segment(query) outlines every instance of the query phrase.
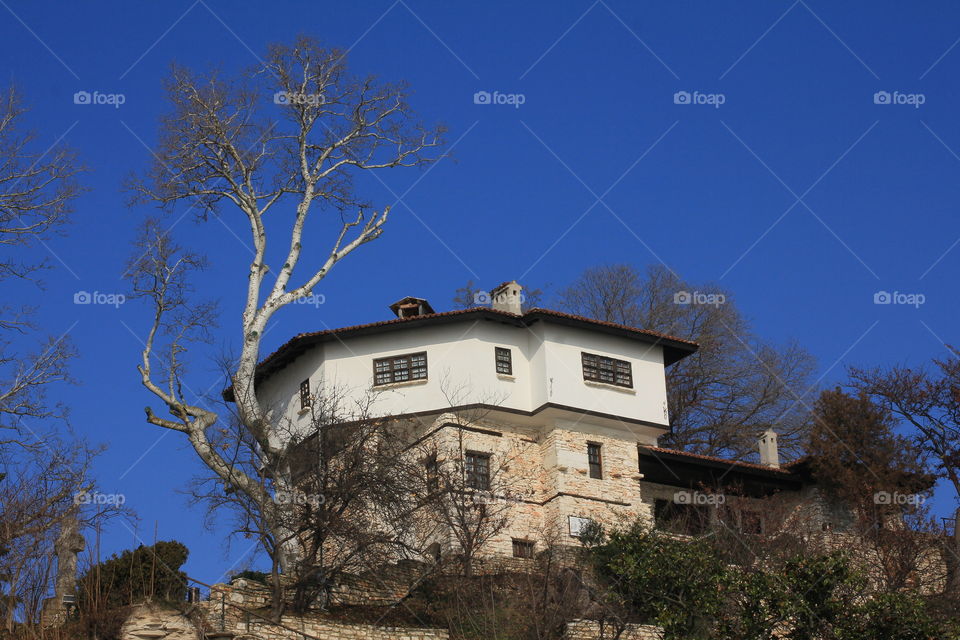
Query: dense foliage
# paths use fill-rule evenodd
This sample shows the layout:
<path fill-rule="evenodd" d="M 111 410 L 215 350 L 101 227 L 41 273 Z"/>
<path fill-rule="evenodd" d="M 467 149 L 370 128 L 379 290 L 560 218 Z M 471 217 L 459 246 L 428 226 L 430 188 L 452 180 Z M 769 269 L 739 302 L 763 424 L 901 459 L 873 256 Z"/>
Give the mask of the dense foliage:
<path fill-rule="evenodd" d="M 874 593 L 846 556 L 838 551 L 791 556 L 781 559 L 771 555 L 747 566 L 727 564 L 709 538 L 684 539 L 647 528 L 639 523 L 607 533 L 594 526 L 583 539 L 598 575 L 612 598 L 618 598 L 629 607 L 636 621 L 663 626 L 666 640 L 772 640 L 779 637 L 788 640 L 914 640 L 958 637 L 918 594 L 907 592 Z"/>
<path fill-rule="evenodd" d="M 151 546 L 140 546 L 134 550 L 127 550 L 92 567 L 80 578 L 78 591 L 81 610 L 108 610 L 149 600 L 177 603 L 185 601 L 188 577 L 180 569 L 187 559 L 189 552 L 186 546 L 176 541 L 161 541 Z"/>

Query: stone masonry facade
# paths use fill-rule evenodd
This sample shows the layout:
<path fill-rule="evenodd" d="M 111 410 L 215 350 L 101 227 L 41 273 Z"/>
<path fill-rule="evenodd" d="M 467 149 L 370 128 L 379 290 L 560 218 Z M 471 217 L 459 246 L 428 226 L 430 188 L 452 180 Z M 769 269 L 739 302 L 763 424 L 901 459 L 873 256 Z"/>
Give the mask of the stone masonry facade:
<path fill-rule="evenodd" d="M 510 504 L 509 527 L 483 548 L 483 555 L 512 557 L 512 541 L 516 539 L 535 542 L 535 553 L 544 550 L 546 545 L 578 545 L 577 537 L 571 533 L 571 517 L 587 519 L 608 526 L 641 518 L 652 522 L 652 504 L 645 501 L 637 454 L 638 438 L 628 430 L 621 431 L 589 424 L 560 421 L 548 427 L 528 428 L 483 419 L 466 421 L 462 416 L 444 414 L 426 429 L 441 449 L 451 455 L 464 455 L 468 452 L 489 454 L 493 478 L 489 499 L 506 501 Z M 602 478 L 590 478 L 587 452 L 588 444 L 600 445 Z"/>

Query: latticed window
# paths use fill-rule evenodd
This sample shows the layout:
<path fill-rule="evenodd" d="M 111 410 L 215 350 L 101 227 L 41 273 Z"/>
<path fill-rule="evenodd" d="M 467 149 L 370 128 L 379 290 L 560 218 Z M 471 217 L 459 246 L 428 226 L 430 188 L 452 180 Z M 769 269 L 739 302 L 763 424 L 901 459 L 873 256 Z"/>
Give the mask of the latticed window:
<path fill-rule="evenodd" d="M 427 379 L 427 352 L 414 353 L 377 359 L 374 360 L 374 385 L 380 385 L 417 380 Z"/>
<path fill-rule="evenodd" d="M 534 558 L 534 542 L 528 540 L 514 539 L 512 540 L 513 548 L 513 556 L 519 558 Z"/>
<path fill-rule="evenodd" d="M 490 454 L 474 452 L 466 452 L 465 461 L 466 482 L 468 488 L 476 490 L 489 490 L 490 486 Z"/>
<path fill-rule="evenodd" d="M 632 375 L 632 370 L 630 362 L 588 353 L 582 353 L 582 359 L 583 375 L 585 380 L 600 382 L 629 388 L 633 388 Z"/>
<path fill-rule="evenodd" d="M 300 383 L 299 389 L 300 409 L 302 410 L 311 406 L 311 399 L 310 382 L 308 378 Z"/>
<path fill-rule="evenodd" d="M 587 447 L 589 470 L 589 477 L 596 479 L 602 479 L 602 470 L 601 445 L 596 443 L 588 443 Z"/>
<path fill-rule="evenodd" d="M 512 353 L 509 348 L 495 347 L 495 352 L 496 372 L 499 374 L 512 375 Z"/>

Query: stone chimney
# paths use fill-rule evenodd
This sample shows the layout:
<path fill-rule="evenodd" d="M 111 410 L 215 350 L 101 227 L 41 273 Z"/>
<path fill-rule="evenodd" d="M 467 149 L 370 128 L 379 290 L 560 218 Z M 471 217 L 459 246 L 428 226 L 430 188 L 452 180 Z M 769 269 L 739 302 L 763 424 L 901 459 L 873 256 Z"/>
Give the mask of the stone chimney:
<path fill-rule="evenodd" d="M 406 318 L 434 314 L 435 311 L 426 299 L 408 296 L 390 305 L 389 307 L 398 318 Z"/>
<path fill-rule="evenodd" d="M 515 281 L 510 281 L 501 284 L 491 291 L 492 309 L 521 315 L 523 298 L 522 291 L 524 288 Z"/>
<path fill-rule="evenodd" d="M 777 438 L 777 434 L 772 429 L 768 429 L 759 437 L 758 444 L 761 465 L 777 468 L 781 467 L 780 466 Z"/>

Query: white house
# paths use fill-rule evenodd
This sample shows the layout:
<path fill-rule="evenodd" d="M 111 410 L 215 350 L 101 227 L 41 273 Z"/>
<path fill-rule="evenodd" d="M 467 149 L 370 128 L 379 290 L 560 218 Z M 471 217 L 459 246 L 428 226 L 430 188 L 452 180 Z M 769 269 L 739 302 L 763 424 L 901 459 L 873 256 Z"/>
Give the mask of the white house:
<path fill-rule="evenodd" d="M 697 511 L 701 505 L 677 503 L 677 492 L 694 489 L 704 482 L 735 479 L 751 496 L 803 488 L 804 476 L 779 465 L 774 433 L 764 434 L 761 465 L 715 459 L 657 447 L 657 438 L 670 430 L 664 368 L 697 351 L 696 343 L 648 330 L 599 321 L 545 309 L 521 309 L 521 286 L 509 281 L 491 291 L 492 306 L 437 313 L 424 298 L 406 297 L 390 306 L 396 318 L 360 325 L 297 335 L 264 360 L 258 368 L 260 399 L 299 429 L 310 430 L 311 419 L 305 407 L 311 394 L 334 388 L 357 399 L 373 394 L 375 414 L 416 419 L 427 429 L 458 428 L 468 466 L 481 478 L 492 457 L 511 456 L 514 480 L 526 490 L 508 530 L 491 545 L 495 554 L 527 556 L 544 538 L 573 542 L 581 526 L 589 519 L 611 523 L 621 516 L 669 519 L 682 511 Z M 482 408 L 482 420 L 466 429 L 448 419 L 453 413 Z M 736 514 L 737 524 L 747 531 L 762 528 L 762 514 Z"/>

